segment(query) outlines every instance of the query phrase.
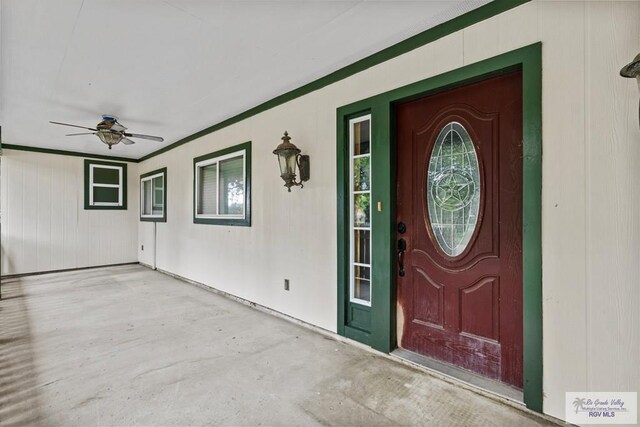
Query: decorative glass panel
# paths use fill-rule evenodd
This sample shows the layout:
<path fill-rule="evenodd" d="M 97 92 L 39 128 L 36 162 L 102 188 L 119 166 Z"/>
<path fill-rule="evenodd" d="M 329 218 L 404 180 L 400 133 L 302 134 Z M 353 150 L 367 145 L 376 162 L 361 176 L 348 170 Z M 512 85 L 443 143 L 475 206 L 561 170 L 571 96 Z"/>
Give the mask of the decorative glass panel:
<path fill-rule="evenodd" d="M 456 122 L 450 122 L 443 127 L 437 138 L 428 164 L 427 191 L 427 201 L 429 217 L 432 229 L 440 248 L 448 255 L 454 257 L 459 255 L 466 249 L 477 225 L 480 201 L 480 180 L 479 165 L 476 151 L 469 134 L 461 124 Z"/>

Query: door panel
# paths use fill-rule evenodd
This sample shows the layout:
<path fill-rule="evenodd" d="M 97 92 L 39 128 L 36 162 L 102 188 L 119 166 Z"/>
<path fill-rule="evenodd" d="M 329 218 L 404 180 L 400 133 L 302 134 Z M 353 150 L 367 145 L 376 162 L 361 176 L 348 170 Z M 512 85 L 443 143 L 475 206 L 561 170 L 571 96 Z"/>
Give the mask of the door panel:
<path fill-rule="evenodd" d="M 398 275 L 398 300 L 404 321 L 399 346 L 522 388 L 522 93 L 521 72 L 513 72 L 402 104 L 396 106 L 397 140 L 397 220 L 406 224 L 407 232 L 397 237 L 406 240 L 406 250 L 403 255 L 404 275 Z"/>

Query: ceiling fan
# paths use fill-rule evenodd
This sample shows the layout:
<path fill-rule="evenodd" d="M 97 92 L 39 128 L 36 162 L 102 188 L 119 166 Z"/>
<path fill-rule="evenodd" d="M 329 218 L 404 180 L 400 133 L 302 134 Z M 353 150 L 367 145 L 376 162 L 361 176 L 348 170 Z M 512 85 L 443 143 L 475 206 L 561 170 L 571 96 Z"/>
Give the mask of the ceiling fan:
<path fill-rule="evenodd" d="M 148 135 L 129 133 L 125 131 L 128 129 L 118 122 L 118 118 L 114 115 L 102 115 L 102 121 L 93 128 L 58 122 L 50 121 L 50 123 L 60 125 L 75 127 L 90 130 L 91 132 L 68 134 L 65 136 L 93 135 L 97 135 L 101 141 L 107 145 L 111 149 L 113 145 L 115 145 L 121 142 L 126 145 L 134 144 L 135 142 L 128 138 L 134 138 L 145 139 L 160 142 L 165 140 L 161 137 Z"/>

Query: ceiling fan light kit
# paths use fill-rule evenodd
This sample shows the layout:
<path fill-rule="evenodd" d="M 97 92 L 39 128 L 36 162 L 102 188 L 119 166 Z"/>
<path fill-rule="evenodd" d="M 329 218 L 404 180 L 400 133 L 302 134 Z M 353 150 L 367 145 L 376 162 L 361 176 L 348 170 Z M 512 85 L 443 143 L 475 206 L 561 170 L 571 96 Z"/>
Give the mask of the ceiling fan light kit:
<path fill-rule="evenodd" d="M 115 145 L 121 142 L 126 145 L 131 145 L 135 143 L 134 141 L 128 138 L 134 138 L 150 140 L 160 142 L 165 141 L 162 137 L 147 135 L 130 133 L 126 132 L 127 128 L 118 122 L 118 118 L 113 115 L 106 114 L 102 116 L 102 121 L 97 124 L 95 128 L 87 127 L 60 122 L 50 121 L 50 123 L 60 125 L 75 127 L 92 131 L 83 133 L 68 134 L 65 136 L 75 136 L 92 134 L 97 135 L 99 139 L 111 149 L 113 145 Z"/>

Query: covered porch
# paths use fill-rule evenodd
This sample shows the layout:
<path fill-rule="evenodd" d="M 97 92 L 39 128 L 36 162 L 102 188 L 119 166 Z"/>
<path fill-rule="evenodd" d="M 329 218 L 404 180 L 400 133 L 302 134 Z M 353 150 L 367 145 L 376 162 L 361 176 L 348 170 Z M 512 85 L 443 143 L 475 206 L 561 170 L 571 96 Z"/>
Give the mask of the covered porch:
<path fill-rule="evenodd" d="M 120 266 L 3 279 L 0 306 L 0 424 L 25 425 L 447 425 L 553 425 L 550 421 L 528 411 L 446 381 L 427 372 L 328 333 L 236 301 L 134 263 Z"/>

